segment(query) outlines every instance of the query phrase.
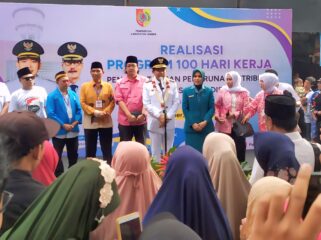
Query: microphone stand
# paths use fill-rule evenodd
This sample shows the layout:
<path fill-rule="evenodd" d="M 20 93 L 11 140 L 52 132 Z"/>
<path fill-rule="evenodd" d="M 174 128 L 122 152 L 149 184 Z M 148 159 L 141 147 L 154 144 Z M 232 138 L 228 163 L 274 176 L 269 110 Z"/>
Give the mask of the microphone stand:
<path fill-rule="evenodd" d="M 166 155 L 167 152 L 167 117 L 166 104 L 164 100 L 164 86 L 161 86 L 161 85 L 165 85 L 163 83 L 164 79 L 162 76 L 160 79 L 160 88 L 162 92 L 163 104 L 163 112 L 165 120 L 164 127 L 164 140 L 165 144 L 164 149 Z M 166 92 L 166 88 L 165 89 Z M 165 86 L 166 87 L 166 84 Z"/>

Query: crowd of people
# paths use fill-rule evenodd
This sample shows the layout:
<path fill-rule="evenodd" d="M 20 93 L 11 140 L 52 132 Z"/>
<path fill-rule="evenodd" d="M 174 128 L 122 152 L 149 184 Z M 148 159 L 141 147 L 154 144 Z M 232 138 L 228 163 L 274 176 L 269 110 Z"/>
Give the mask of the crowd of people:
<path fill-rule="evenodd" d="M 314 78 L 307 78 L 303 83 L 297 78 L 294 86 L 280 82 L 277 71 L 270 69 L 259 75 L 260 92 L 252 99 L 248 90 L 242 86 L 240 73 L 231 70 L 225 74 L 225 84 L 218 92 L 215 98 L 211 87 L 206 85 L 204 70 L 195 68 L 192 73 L 193 84 L 183 89 L 181 104 L 185 119 L 184 127 L 185 145 L 177 148 L 167 161 L 165 175 L 161 179 L 151 166 L 152 157 L 157 163 L 173 145 L 175 134 L 175 115 L 180 105 L 177 82 L 167 77 L 168 60 L 163 57 L 157 57 L 149 63 L 153 74 L 151 80 L 139 74 L 137 56 L 127 56 L 124 67 L 125 76 L 117 81 L 114 90 L 111 84 L 103 81 L 104 68 L 100 62 L 92 62 L 90 71 L 92 79 L 78 87 L 66 70 L 55 74 L 56 88 L 48 94 L 44 88 L 37 86 L 37 77 L 29 63 L 39 62 L 43 49 L 39 44 L 30 40 L 23 40 L 14 47 L 13 52 L 17 57 L 17 74 L 21 87 L 11 94 L 4 83 L 0 83 L 0 189 L 1 193 L 0 210 L 0 239 L 117 239 L 116 220 L 120 217 L 137 211 L 143 222 L 143 231 L 139 239 L 202 239 L 206 240 L 223 239 L 317 239 L 321 229 L 318 219 L 321 210 L 321 197 L 316 199 L 305 217 L 302 213 L 311 171 L 321 171 L 320 156 L 321 86 Z M 254 149 L 255 159 L 249 180 L 240 164 L 245 161 L 246 145 L 246 136 L 235 130 L 237 124 L 244 125 L 257 113 L 259 130 L 254 136 Z M 80 65 L 87 53 L 80 43 L 71 42 L 61 45 L 58 52 L 66 66 Z M 118 104 L 118 126 L 120 142 L 112 155 L 113 134 L 112 113 Z M 86 159 L 78 162 L 79 133 L 82 125 L 84 130 Z M 66 171 L 62 162 L 62 153 L 65 146 L 69 165 Z M 98 136 L 102 152 L 102 161 L 96 158 Z M 145 145 L 147 134 L 151 140 L 151 154 Z M 320 89 L 314 91 L 312 87 L 317 85 Z"/>

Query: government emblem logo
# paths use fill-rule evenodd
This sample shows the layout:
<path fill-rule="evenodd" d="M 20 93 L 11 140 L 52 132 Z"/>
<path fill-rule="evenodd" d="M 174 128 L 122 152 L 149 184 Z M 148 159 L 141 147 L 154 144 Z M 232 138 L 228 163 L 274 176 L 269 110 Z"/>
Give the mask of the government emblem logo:
<path fill-rule="evenodd" d="M 31 42 L 23 42 L 24 49 L 27 51 L 31 51 L 33 46 L 33 43 Z"/>
<path fill-rule="evenodd" d="M 151 18 L 151 13 L 150 9 L 136 9 L 136 22 L 142 27 L 146 27 L 150 24 Z"/>
<path fill-rule="evenodd" d="M 76 44 L 69 44 L 68 43 L 67 48 L 70 54 L 71 53 L 75 53 L 77 46 Z"/>

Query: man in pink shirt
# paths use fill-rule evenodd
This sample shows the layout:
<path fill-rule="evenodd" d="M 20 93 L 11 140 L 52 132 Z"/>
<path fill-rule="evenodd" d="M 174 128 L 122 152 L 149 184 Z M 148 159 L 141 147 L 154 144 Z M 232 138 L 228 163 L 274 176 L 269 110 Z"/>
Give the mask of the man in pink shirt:
<path fill-rule="evenodd" d="M 138 61 L 136 56 L 127 56 L 125 64 L 125 71 L 126 75 L 116 83 L 114 96 L 115 102 L 119 105 L 118 116 L 119 129 L 120 141 L 131 141 L 134 135 L 136 141 L 145 144 L 146 120 L 146 116 L 145 112 L 143 108 L 142 96 L 143 90 L 143 86 L 144 82 L 148 80 L 147 78 L 138 74 L 139 71 L 138 66 Z"/>

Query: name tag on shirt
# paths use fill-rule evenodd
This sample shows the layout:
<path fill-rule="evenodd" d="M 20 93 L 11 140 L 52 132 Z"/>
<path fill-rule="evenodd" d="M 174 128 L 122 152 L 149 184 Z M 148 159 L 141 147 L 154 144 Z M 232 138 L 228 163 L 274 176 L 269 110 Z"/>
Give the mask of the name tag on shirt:
<path fill-rule="evenodd" d="M 187 97 L 191 98 L 195 96 L 194 95 L 190 95 Z"/>
<path fill-rule="evenodd" d="M 67 107 L 67 114 L 69 119 L 72 119 L 72 109 L 69 107 Z"/>
<path fill-rule="evenodd" d="M 102 108 L 103 107 L 103 103 L 102 100 L 96 100 L 95 107 L 98 108 Z"/>

